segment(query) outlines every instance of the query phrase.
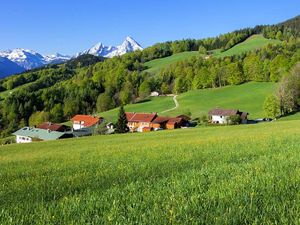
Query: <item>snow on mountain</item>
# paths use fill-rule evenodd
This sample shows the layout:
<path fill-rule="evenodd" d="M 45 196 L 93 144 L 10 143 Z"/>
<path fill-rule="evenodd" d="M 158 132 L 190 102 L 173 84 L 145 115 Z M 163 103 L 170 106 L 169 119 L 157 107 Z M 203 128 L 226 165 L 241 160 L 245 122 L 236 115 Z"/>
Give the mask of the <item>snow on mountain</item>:
<path fill-rule="evenodd" d="M 34 51 L 26 49 L 18 48 L 12 50 L 4 51 L 0 51 L 0 78 L 9 75 L 22 72 L 28 70 L 43 66 L 49 64 L 57 64 L 65 62 L 72 58 L 69 56 L 62 55 L 58 53 L 51 55 L 44 56 Z M 132 37 L 127 37 L 122 44 L 118 46 L 106 46 L 101 43 L 98 43 L 91 48 L 77 54 L 73 57 L 77 57 L 84 54 L 88 54 L 110 58 L 121 55 L 138 50 L 144 50 Z"/>
<path fill-rule="evenodd" d="M 44 57 L 38 53 L 34 52 L 34 51 L 18 48 L 17 49 L 1 52 L 0 51 L 0 56 L 4 57 L 8 59 L 22 67 L 27 70 L 30 69 L 42 66 L 43 64 L 44 66 Z"/>
<path fill-rule="evenodd" d="M 115 56 L 119 56 L 124 54 L 138 50 L 143 50 L 143 48 L 132 38 L 128 36 L 122 44 L 116 47 L 114 46 L 105 46 L 101 43 L 98 43 L 91 48 L 77 54 L 76 53 L 76 57 L 80 55 L 87 54 L 95 55 L 96 56 L 100 56 L 104 57 L 111 58 Z"/>
<path fill-rule="evenodd" d="M 72 57 L 62 55 L 57 53 L 53 55 L 44 56 L 34 51 L 25 49 L 17 48 L 17 49 L 5 51 L 0 52 L 0 57 L 2 57 L 1 63 L 0 66 L 0 77 L 5 75 L 5 76 L 21 72 L 39 67 L 49 64 L 57 64 L 62 63 L 70 59 Z M 3 60 L 6 59 L 5 61 Z"/>
<path fill-rule="evenodd" d="M 55 53 L 57 54 L 49 55 L 45 56 L 44 59 L 45 63 L 48 64 L 57 64 L 65 62 L 71 59 L 71 57 L 66 55 L 61 55 L 63 54 Z"/>

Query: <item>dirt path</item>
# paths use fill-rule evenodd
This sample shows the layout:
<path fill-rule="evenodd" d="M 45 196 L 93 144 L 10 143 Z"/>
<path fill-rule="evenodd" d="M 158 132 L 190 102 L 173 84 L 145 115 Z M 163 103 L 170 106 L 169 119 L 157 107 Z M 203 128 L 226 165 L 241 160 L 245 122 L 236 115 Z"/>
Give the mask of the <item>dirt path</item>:
<path fill-rule="evenodd" d="M 175 104 L 175 107 L 172 108 L 164 111 L 160 113 L 164 113 L 175 110 L 176 109 L 179 107 L 179 104 L 177 100 L 177 95 L 174 95 L 173 100 Z"/>

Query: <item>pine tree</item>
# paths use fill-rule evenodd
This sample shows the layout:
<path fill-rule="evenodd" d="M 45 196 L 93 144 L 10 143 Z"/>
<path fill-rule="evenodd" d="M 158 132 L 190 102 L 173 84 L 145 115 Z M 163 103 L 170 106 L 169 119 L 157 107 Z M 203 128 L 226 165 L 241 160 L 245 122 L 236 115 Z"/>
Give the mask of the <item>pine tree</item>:
<path fill-rule="evenodd" d="M 123 105 L 122 107 L 121 105 L 119 112 L 118 123 L 117 121 L 116 128 L 116 132 L 119 133 L 125 133 L 129 131 L 129 129 L 127 125 L 128 122 L 126 116 L 124 109 Z"/>

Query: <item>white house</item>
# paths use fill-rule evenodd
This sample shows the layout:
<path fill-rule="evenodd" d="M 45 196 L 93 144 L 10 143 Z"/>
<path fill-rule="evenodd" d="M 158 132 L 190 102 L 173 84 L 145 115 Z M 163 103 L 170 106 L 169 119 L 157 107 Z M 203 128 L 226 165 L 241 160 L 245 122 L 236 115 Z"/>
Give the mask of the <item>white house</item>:
<path fill-rule="evenodd" d="M 153 97 L 157 97 L 161 94 L 158 93 L 160 92 L 155 91 L 151 92 L 150 96 Z"/>
<path fill-rule="evenodd" d="M 94 126 L 100 123 L 102 123 L 101 122 L 100 118 L 88 115 L 75 115 L 71 120 L 73 123 L 73 129 L 76 130 L 80 130 L 80 129 Z"/>
<path fill-rule="evenodd" d="M 35 141 L 51 140 L 55 140 L 63 138 L 65 135 L 65 133 L 63 132 L 54 131 L 37 128 L 29 127 L 24 127 L 17 131 L 12 134 L 16 136 L 16 143 L 29 143 Z"/>
<path fill-rule="evenodd" d="M 246 112 L 242 112 L 238 110 L 232 109 L 221 109 L 217 108 L 209 111 L 209 116 L 211 116 L 211 119 L 212 123 L 222 124 L 226 124 L 230 122 L 230 117 L 233 116 L 240 116 L 241 120 L 241 123 L 246 124 L 247 122 L 247 116 L 250 115 Z"/>

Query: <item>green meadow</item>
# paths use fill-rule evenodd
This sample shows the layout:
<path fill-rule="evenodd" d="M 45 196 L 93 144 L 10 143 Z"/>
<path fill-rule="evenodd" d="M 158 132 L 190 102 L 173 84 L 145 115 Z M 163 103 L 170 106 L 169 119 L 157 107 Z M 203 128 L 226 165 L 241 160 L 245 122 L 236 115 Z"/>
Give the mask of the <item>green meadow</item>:
<path fill-rule="evenodd" d="M 268 45 L 269 44 L 277 44 L 281 43 L 281 41 L 272 39 L 267 39 L 262 36 L 264 35 L 252 35 L 252 36 L 243 42 L 239 44 L 236 45 L 228 50 L 223 52 L 217 51 L 215 52 L 214 56 L 217 57 L 221 57 L 237 55 L 251 51 L 262 48 Z"/>
<path fill-rule="evenodd" d="M 208 111 L 216 107 L 228 109 L 240 109 L 238 110 L 249 112 L 249 118 L 253 119 L 258 118 L 265 117 L 263 109 L 263 105 L 266 97 L 272 94 L 276 87 L 276 83 L 266 82 L 250 82 L 241 85 L 229 86 L 213 89 L 206 89 L 191 91 L 182 94 L 177 97 L 179 104 L 179 108 L 175 110 L 167 113 L 170 115 L 177 115 L 191 112 L 193 119 L 202 115 L 207 115 Z"/>
<path fill-rule="evenodd" d="M 300 121 L 288 121 L 249 125 L 193 128 L 189 129 L 146 133 L 88 137 L 84 138 L 26 144 L 21 146 L 16 144 L 0 147 L 0 224 L 130 224 L 300 224 Z"/>
<path fill-rule="evenodd" d="M 174 63 L 188 59 L 194 56 L 198 56 L 202 55 L 198 52 L 196 51 L 188 51 L 190 52 L 185 52 L 174 54 L 171 56 L 159 59 L 156 59 L 145 63 L 144 65 L 148 67 L 148 68 L 146 71 L 150 73 L 156 73 L 163 68 L 168 66 Z"/>
<path fill-rule="evenodd" d="M 247 39 L 243 42 L 234 46 L 228 50 L 223 52 L 222 53 L 219 49 L 212 51 L 212 56 L 215 57 L 223 57 L 237 55 L 247 52 L 262 48 L 268 45 L 269 44 L 277 44 L 282 42 L 278 40 L 268 39 L 264 38 L 263 35 L 252 35 L 251 37 Z M 171 56 L 159 59 L 156 59 L 145 63 L 144 65 L 148 67 L 147 72 L 154 74 L 158 72 L 162 69 L 170 65 L 180 61 L 183 61 L 190 58 L 194 56 L 200 56 L 199 52 L 195 51 L 191 51 L 189 52 L 184 52 L 175 54 Z"/>
<path fill-rule="evenodd" d="M 157 112 L 162 115 L 170 116 L 174 116 L 182 114 L 191 114 L 191 118 L 196 118 L 202 115 L 207 115 L 208 111 L 216 107 L 232 109 L 238 109 L 244 111 L 249 112 L 249 118 L 253 119 L 258 118 L 265 117 L 263 109 L 265 98 L 273 93 L 276 87 L 276 83 L 266 82 L 251 82 L 243 84 L 212 89 L 206 89 L 190 91 L 177 96 L 179 107 L 175 110 L 164 113 L 160 113 L 176 106 L 175 105 L 171 97 L 157 97 L 151 98 L 151 101 L 137 104 L 131 104 L 124 107 L 127 112 Z M 109 121 L 116 121 L 118 113 L 118 109 L 114 109 L 99 114 Z"/>

